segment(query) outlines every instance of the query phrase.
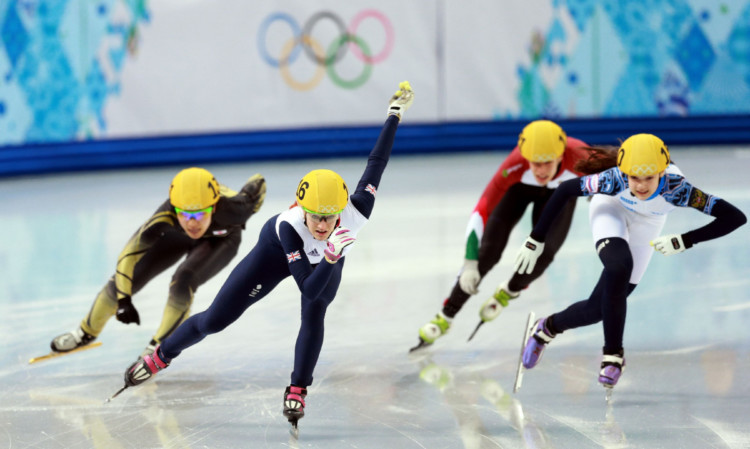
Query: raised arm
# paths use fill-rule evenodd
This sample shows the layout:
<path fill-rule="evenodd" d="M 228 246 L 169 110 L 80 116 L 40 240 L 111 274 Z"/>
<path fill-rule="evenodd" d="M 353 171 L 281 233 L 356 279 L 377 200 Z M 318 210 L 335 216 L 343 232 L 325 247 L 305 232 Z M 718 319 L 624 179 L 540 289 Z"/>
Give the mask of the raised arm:
<path fill-rule="evenodd" d="M 380 183 L 382 175 L 389 160 L 397 128 L 405 112 L 411 105 L 414 99 L 414 93 L 408 81 L 399 83 L 399 88 L 390 99 L 386 121 L 378 139 L 368 158 L 367 165 L 362 176 L 359 181 L 355 190 L 350 197 L 350 202 L 368 219 L 374 206 L 375 194 Z"/>

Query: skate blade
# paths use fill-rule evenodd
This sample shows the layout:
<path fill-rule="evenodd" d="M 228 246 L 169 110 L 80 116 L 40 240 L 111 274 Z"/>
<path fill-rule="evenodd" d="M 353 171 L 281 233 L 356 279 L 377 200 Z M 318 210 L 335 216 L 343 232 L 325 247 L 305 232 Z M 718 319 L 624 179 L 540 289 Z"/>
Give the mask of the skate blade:
<path fill-rule="evenodd" d="M 526 344 L 533 331 L 533 327 L 535 323 L 535 314 L 532 310 L 528 315 L 527 324 L 524 334 L 520 352 L 519 357 L 516 375 L 513 392 L 514 394 L 518 392 L 522 386 L 523 376 L 525 369 L 523 365 L 523 355 L 525 350 Z"/>
<path fill-rule="evenodd" d="M 605 399 L 606 403 L 611 405 L 614 401 L 613 396 L 613 386 L 602 384 L 605 389 Z"/>
<path fill-rule="evenodd" d="M 295 421 L 290 421 L 290 427 L 289 429 L 290 437 L 295 441 L 299 439 L 299 430 L 298 423 L 295 419 Z"/>
<path fill-rule="evenodd" d="M 101 346 L 103 342 L 94 342 L 87 345 L 74 349 L 70 351 L 62 352 L 51 352 L 45 355 L 31 358 L 28 363 L 32 364 L 51 359 L 91 349 Z"/>
<path fill-rule="evenodd" d="M 126 384 L 115 393 L 110 397 L 105 400 L 105 404 L 110 402 L 121 393 L 126 389 L 128 388 L 128 385 Z"/>
<path fill-rule="evenodd" d="M 409 349 L 409 353 L 412 353 L 420 349 L 425 348 L 432 345 L 432 343 L 428 343 L 420 338 L 419 343 L 415 346 Z"/>
<path fill-rule="evenodd" d="M 484 321 L 480 321 L 472 333 L 469 337 L 467 341 L 467 342 L 471 341 L 476 334 L 477 332 L 480 328 L 485 322 Z"/>

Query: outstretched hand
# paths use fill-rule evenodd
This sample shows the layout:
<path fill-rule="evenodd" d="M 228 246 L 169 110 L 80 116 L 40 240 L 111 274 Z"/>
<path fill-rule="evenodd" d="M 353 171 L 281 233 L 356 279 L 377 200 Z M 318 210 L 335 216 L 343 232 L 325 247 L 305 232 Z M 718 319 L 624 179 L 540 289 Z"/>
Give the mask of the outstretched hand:
<path fill-rule="evenodd" d="M 400 121 L 406 111 L 412 105 L 414 98 L 414 93 L 408 81 L 399 82 L 399 90 L 397 90 L 391 98 L 389 102 L 388 115 L 394 115 L 398 116 Z"/>

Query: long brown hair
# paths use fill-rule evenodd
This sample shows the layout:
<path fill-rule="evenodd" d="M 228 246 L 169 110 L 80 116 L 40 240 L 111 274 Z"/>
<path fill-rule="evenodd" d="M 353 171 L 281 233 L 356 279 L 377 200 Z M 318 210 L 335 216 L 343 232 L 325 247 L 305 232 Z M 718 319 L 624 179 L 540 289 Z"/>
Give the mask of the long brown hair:
<path fill-rule="evenodd" d="M 589 146 L 584 148 L 589 154 L 588 158 L 577 161 L 574 166 L 574 170 L 587 175 L 601 172 L 610 168 L 617 166 L 617 153 L 620 147 L 607 145 L 605 146 Z"/>

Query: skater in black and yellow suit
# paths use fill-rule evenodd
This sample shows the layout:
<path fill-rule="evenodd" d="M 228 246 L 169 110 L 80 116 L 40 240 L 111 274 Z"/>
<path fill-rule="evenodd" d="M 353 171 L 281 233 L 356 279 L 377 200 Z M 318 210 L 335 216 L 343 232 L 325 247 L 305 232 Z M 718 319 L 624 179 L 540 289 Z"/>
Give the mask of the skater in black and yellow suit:
<path fill-rule="evenodd" d="M 99 293 L 90 310 L 77 328 L 54 338 L 50 344 L 54 352 L 67 352 L 91 343 L 99 336 L 107 322 L 114 315 L 120 322 L 140 324 L 140 318 L 131 298 L 156 276 L 186 257 L 178 266 L 171 279 L 167 302 L 160 325 L 141 355 L 150 354 L 155 346 L 170 334 L 188 317 L 196 289 L 225 267 L 237 253 L 246 221 L 262 207 L 266 191 L 265 179 L 259 174 L 252 176 L 238 193 L 219 184 L 210 172 L 201 168 L 189 168 L 179 172 L 170 184 L 169 197 L 132 236 L 118 257 L 115 273 Z"/>

